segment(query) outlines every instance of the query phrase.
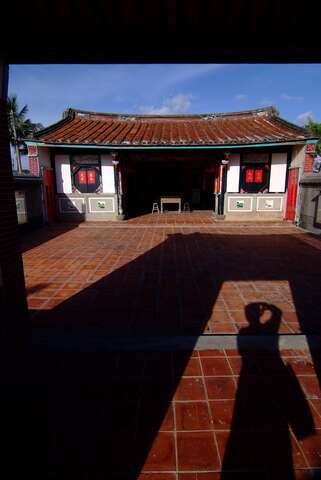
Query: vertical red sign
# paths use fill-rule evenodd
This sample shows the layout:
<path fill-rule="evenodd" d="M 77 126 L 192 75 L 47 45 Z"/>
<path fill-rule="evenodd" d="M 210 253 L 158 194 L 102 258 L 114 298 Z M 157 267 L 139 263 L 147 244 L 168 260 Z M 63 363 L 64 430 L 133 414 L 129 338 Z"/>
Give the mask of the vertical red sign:
<path fill-rule="evenodd" d="M 316 152 L 316 144 L 314 143 L 307 143 L 306 146 L 305 151 L 306 153 L 310 153 L 311 154 Z"/>
<path fill-rule="evenodd" d="M 95 184 L 96 180 L 95 175 L 95 170 L 88 170 L 87 172 L 88 184 Z"/>
<path fill-rule="evenodd" d="M 246 172 L 246 180 L 245 178 L 246 183 L 253 183 L 254 181 L 254 169 L 247 169 Z"/>
<path fill-rule="evenodd" d="M 79 184 L 84 184 L 88 183 L 86 181 L 86 171 L 82 170 L 78 172 Z"/>
<path fill-rule="evenodd" d="M 38 154 L 38 150 L 37 145 L 28 145 L 28 156 L 37 156 Z"/>
<path fill-rule="evenodd" d="M 39 160 L 39 158 L 37 157 L 29 157 L 29 170 L 31 175 L 38 176 L 40 175 Z"/>
<path fill-rule="evenodd" d="M 261 169 L 259 169 L 255 171 L 255 183 L 262 183 L 263 179 L 263 170 Z"/>

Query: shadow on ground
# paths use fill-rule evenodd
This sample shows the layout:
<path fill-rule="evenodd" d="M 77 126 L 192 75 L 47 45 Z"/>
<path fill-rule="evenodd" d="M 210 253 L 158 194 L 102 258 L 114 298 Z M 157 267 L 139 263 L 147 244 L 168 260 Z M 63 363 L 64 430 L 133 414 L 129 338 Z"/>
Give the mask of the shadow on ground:
<path fill-rule="evenodd" d="M 320 351 L 311 349 L 312 363 L 304 352 L 291 352 L 287 363 L 279 352 L 278 334 L 283 313 L 281 303 L 261 301 L 271 297 L 270 286 L 286 280 L 290 285 L 298 321 L 303 332 L 319 333 L 319 274 L 321 265 L 320 252 L 296 238 L 283 235 L 231 235 L 194 233 L 169 235 L 167 240 L 109 274 L 51 310 L 37 312 L 36 323 L 50 325 L 64 334 L 83 332 L 85 343 L 86 332 L 109 336 L 192 335 L 196 339 L 203 334 L 226 282 L 244 282 L 243 301 L 244 318 L 240 324 L 237 352 L 195 352 L 192 347 L 187 351 L 124 351 L 106 352 L 91 351 L 31 353 L 22 365 L 18 375 L 25 388 L 8 390 L 6 399 L 11 402 L 7 421 L 12 425 L 7 442 L 11 472 L 28 473 L 34 478 L 125 479 L 165 480 L 169 479 L 266 478 L 295 479 L 295 469 L 321 468 L 320 458 L 314 445 L 306 454 L 300 442 L 314 437 L 321 425 L 319 392 L 314 375 L 320 373 Z M 272 349 L 250 349 L 245 340 L 249 334 L 272 336 Z M 265 282 L 266 292 L 253 292 L 247 282 Z M 129 247 L 121 241 L 112 243 L 115 251 Z M 229 302 L 240 302 L 239 293 L 235 299 L 230 291 Z M 316 398 L 319 402 L 316 407 L 310 404 Z M 294 370 L 290 357 L 295 357 Z"/>
<path fill-rule="evenodd" d="M 77 228 L 81 222 L 69 222 L 67 223 L 57 223 L 50 225 L 44 226 L 37 229 L 31 230 L 32 229 L 21 230 L 19 233 L 20 237 L 21 251 L 23 253 L 38 246 L 67 232 L 73 230 Z"/>

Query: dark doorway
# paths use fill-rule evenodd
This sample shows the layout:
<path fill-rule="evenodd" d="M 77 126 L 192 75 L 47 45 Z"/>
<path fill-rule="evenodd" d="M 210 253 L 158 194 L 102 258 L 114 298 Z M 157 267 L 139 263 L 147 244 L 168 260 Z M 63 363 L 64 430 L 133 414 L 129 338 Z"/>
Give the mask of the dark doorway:
<path fill-rule="evenodd" d="M 127 177 L 127 182 L 128 210 L 130 215 L 137 215 L 151 212 L 153 203 L 159 202 L 161 196 L 175 195 L 183 197 L 186 195 L 186 185 L 184 185 L 184 171 L 183 164 L 178 162 L 144 162 L 135 164 L 134 173 L 131 172 Z M 167 205 L 168 210 L 172 210 L 177 209 L 176 205 Z"/>
<path fill-rule="evenodd" d="M 155 160 L 131 162 L 127 162 L 125 170 L 125 176 L 126 190 L 125 194 L 126 202 L 126 212 L 129 217 L 151 213 L 152 209 L 153 203 L 157 202 L 160 207 L 160 198 L 163 196 L 179 196 L 182 200 L 182 209 L 185 202 L 187 202 L 190 210 L 213 210 L 214 171 L 209 171 L 210 160 L 189 160 L 164 158 L 164 160 Z M 177 205 L 166 204 L 166 211 L 177 211 Z"/>

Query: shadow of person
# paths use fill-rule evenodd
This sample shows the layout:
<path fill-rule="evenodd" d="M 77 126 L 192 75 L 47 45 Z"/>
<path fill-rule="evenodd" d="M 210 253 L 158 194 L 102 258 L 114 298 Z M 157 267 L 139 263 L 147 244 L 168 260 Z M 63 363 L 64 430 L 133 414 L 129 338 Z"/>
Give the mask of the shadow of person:
<path fill-rule="evenodd" d="M 301 468 L 306 466 L 295 439 L 302 439 L 314 433 L 314 424 L 309 406 L 298 381 L 290 365 L 285 364 L 280 354 L 278 330 L 280 325 L 282 313 L 280 309 L 271 304 L 258 302 L 249 304 L 244 308 L 249 325 L 241 329 L 238 336 L 238 352 L 242 361 L 229 432 L 225 432 L 225 451 L 222 466 L 221 479 L 231 478 L 231 472 L 240 471 L 252 472 L 254 478 L 258 478 L 258 474 L 268 473 L 268 478 L 274 478 L 280 473 L 283 480 L 291 480 L 295 478 L 295 468 Z M 262 348 L 256 350 L 249 344 L 248 335 L 268 336 L 268 348 Z"/>
<path fill-rule="evenodd" d="M 7 402 L 12 415 L 6 415 L 11 444 L 5 436 L 11 470 L 23 468 L 23 473 L 32 472 L 32 478 L 43 478 L 49 470 L 51 478 L 89 478 L 138 479 L 141 472 L 165 472 L 178 472 L 184 445 L 177 446 L 177 461 L 175 451 L 175 398 L 181 398 L 183 402 L 195 399 L 194 387 L 189 387 L 186 368 L 199 375 L 193 352 L 199 336 L 217 326 L 215 305 L 221 320 L 222 298 L 228 300 L 231 293 L 230 282 L 247 282 L 263 281 L 267 290 L 273 281 L 289 282 L 298 310 L 298 317 L 303 333 L 310 324 L 304 313 L 316 305 L 310 303 L 312 291 L 317 298 L 317 288 L 313 288 L 320 265 L 317 254 L 304 257 L 304 279 L 310 271 L 310 283 L 303 284 L 303 267 L 295 263 L 298 250 L 295 237 L 287 240 L 284 235 L 268 236 L 194 233 L 166 234 L 159 229 L 139 236 L 135 230 L 123 231 L 103 229 L 102 234 L 82 229 L 54 252 L 56 256 L 69 255 L 78 258 L 73 274 L 65 276 L 65 257 L 60 264 L 62 285 L 67 276 L 81 282 L 80 290 L 68 282 L 57 293 L 63 297 L 51 308 L 43 308 L 33 320 L 37 330 L 40 352 L 33 352 L 29 359 L 19 364 L 21 383 L 19 394 L 13 389 Z M 278 333 L 282 312 L 272 305 L 254 303 L 245 307 L 249 325 L 240 331 L 238 338 L 241 372 L 233 419 L 226 429 L 215 432 L 220 453 L 228 440 L 223 467 L 224 479 L 231 470 L 245 470 L 247 479 L 251 470 L 258 479 L 257 471 L 280 469 L 293 479 L 293 466 L 290 428 L 299 439 L 313 433 L 313 425 L 308 407 L 293 372 L 283 364 L 278 348 Z M 274 347 L 263 354 L 250 349 L 246 338 L 255 334 Z M 194 471 L 197 467 L 193 442 L 184 454 Z M 205 388 L 194 381 L 197 399 L 206 399 Z M 211 469 L 218 470 L 220 462 L 212 447 Z M 176 352 L 177 336 L 184 338 L 185 351 Z M 217 404 L 226 402 L 233 409 L 234 400 L 217 399 Z M 303 460 L 295 449 L 296 466 Z M 164 337 L 166 348 L 154 340 Z M 17 380 L 10 373 L 9 385 Z M 47 334 L 47 343 L 43 351 L 42 343 Z M 224 415 L 217 416 L 220 422 Z"/>

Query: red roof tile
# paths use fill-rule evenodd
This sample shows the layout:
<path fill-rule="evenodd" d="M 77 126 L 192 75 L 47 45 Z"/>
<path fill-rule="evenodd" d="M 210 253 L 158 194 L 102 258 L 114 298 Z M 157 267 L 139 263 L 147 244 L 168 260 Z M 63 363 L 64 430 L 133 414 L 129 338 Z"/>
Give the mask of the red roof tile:
<path fill-rule="evenodd" d="M 262 109 L 231 113 L 226 113 L 191 115 L 131 115 L 99 113 L 70 109 L 64 113 L 65 118 L 59 122 L 37 133 L 35 140 L 53 144 L 61 144 L 68 143 L 77 145 L 81 144 L 121 146 L 151 146 L 164 145 L 168 146 L 205 145 L 261 144 L 263 143 L 296 141 L 315 138 L 304 129 L 280 118 L 272 107 Z"/>

